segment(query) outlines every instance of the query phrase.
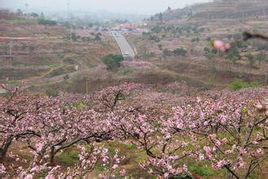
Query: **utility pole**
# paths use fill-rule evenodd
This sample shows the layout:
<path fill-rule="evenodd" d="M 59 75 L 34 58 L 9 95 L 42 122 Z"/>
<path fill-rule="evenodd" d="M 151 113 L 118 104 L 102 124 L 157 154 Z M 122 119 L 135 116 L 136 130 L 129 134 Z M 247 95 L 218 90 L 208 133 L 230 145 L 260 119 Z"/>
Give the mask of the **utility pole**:
<path fill-rule="evenodd" d="M 27 15 L 29 4 L 28 3 L 23 4 L 25 5 L 25 12 Z"/>
<path fill-rule="evenodd" d="M 12 51 L 13 43 L 11 40 L 9 43 L 9 62 L 8 60 L 7 65 L 10 65 L 11 66 L 12 55 Z"/>
<path fill-rule="evenodd" d="M 67 0 L 67 18 L 70 24 L 69 39 L 72 43 L 72 25 L 71 20 L 70 5 L 70 0 Z"/>
<path fill-rule="evenodd" d="M 88 88 L 88 80 L 89 79 L 85 78 L 85 91 L 87 95 L 89 91 Z"/>
<path fill-rule="evenodd" d="M 11 59 L 12 53 L 12 44 L 13 46 L 12 41 L 10 41 L 9 44 L 9 55 Z"/>

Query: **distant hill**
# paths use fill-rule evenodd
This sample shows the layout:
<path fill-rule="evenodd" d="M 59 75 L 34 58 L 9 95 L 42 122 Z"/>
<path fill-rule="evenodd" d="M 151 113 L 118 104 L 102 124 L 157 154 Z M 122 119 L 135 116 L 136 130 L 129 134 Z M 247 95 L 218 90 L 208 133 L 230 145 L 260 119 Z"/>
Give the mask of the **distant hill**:
<path fill-rule="evenodd" d="M 247 18 L 251 17 L 258 18 L 268 17 L 268 0 L 216 0 L 213 2 L 205 3 L 192 5 L 182 9 L 177 9 L 173 10 L 169 9 L 162 13 L 157 14 L 149 19 L 152 21 L 170 21 L 174 20 L 193 19 L 238 19 Z"/>

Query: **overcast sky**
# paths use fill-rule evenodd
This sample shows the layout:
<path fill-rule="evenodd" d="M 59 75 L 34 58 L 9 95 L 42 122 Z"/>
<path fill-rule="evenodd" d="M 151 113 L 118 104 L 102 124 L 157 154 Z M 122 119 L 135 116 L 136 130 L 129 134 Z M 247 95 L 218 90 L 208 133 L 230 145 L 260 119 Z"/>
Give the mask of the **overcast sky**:
<path fill-rule="evenodd" d="M 29 4 L 28 10 L 57 10 L 66 11 L 68 2 L 69 1 L 71 11 L 72 10 L 95 11 L 102 10 L 106 10 L 111 12 L 126 13 L 130 14 L 131 13 L 147 14 L 151 14 L 159 12 L 164 10 L 168 7 L 175 8 L 181 8 L 194 3 L 207 2 L 211 0 L 0 0 L 0 8 L 10 8 L 17 9 L 19 8 L 25 10 L 26 8 L 25 4 Z"/>

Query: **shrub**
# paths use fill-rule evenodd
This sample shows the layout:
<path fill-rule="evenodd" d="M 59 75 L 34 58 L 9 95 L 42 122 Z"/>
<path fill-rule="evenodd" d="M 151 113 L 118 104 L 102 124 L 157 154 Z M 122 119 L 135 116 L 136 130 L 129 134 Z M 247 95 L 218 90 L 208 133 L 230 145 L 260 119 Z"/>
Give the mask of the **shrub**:
<path fill-rule="evenodd" d="M 151 35 L 151 33 L 149 32 L 144 32 L 143 31 L 142 36 L 147 37 Z"/>
<path fill-rule="evenodd" d="M 226 60 L 227 59 L 233 62 L 233 63 L 237 63 L 235 62 L 241 58 L 239 53 L 238 48 L 234 47 L 235 48 L 231 48 L 228 52 L 226 56 Z"/>
<path fill-rule="evenodd" d="M 187 52 L 188 51 L 183 48 L 178 48 L 173 51 L 174 55 L 179 56 L 186 56 Z"/>
<path fill-rule="evenodd" d="M 166 56 L 171 56 L 172 55 L 172 51 L 167 49 L 164 49 L 163 51 L 163 55 Z"/>
<path fill-rule="evenodd" d="M 116 70 L 120 67 L 121 63 L 124 59 L 122 55 L 116 55 L 110 54 L 106 56 L 105 55 L 102 59 L 102 62 L 107 66 L 107 70 L 112 70 L 110 71 Z"/>
<path fill-rule="evenodd" d="M 209 59 L 210 59 L 216 56 L 217 54 L 217 50 L 213 48 L 207 47 L 205 47 L 204 50 L 204 56 L 208 58 Z"/>
<path fill-rule="evenodd" d="M 266 56 L 265 54 L 261 53 L 256 56 L 256 60 L 258 61 L 259 65 L 263 62 L 267 61 Z"/>
<path fill-rule="evenodd" d="M 249 53 L 246 55 L 244 56 L 248 59 L 249 65 L 250 67 L 254 67 L 256 61 L 255 60 L 254 54 L 253 56 L 251 53 Z"/>
<path fill-rule="evenodd" d="M 198 37 L 194 38 L 192 38 L 191 42 L 199 42 L 200 40 L 200 38 Z"/>
<path fill-rule="evenodd" d="M 160 42 L 160 38 L 156 35 L 152 35 L 148 38 L 151 40 L 156 42 L 156 43 Z"/>
<path fill-rule="evenodd" d="M 59 95 L 59 93 L 58 89 L 54 88 L 49 88 L 47 89 L 46 90 L 46 95 L 50 97 L 55 97 Z"/>

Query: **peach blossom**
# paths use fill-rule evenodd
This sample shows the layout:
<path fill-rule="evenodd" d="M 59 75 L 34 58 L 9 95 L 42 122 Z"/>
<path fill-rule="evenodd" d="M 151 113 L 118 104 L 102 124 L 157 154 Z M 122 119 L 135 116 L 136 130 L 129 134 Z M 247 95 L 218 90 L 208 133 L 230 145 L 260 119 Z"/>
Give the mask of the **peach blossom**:
<path fill-rule="evenodd" d="M 223 41 L 219 40 L 215 40 L 213 46 L 214 44 L 214 48 L 218 49 L 225 48 L 225 45 Z"/>

